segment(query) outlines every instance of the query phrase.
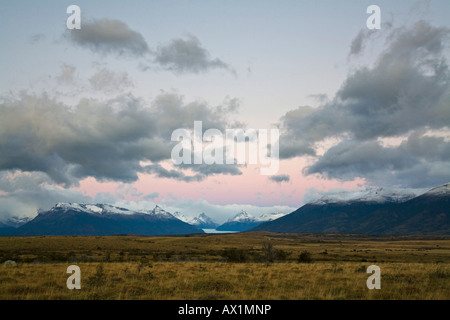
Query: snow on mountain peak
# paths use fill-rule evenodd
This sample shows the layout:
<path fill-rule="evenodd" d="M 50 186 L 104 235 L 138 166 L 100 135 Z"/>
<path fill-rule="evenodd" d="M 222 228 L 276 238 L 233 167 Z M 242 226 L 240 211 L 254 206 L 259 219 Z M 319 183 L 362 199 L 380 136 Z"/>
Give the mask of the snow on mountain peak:
<path fill-rule="evenodd" d="M 450 195 L 450 183 L 446 183 L 446 184 L 434 188 L 425 193 L 427 195 L 439 196 L 444 195 Z"/>
<path fill-rule="evenodd" d="M 201 219 L 211 219 L 203 212 L 199 214 L 198 218 Z"/>
<path fill-rule="evenodd" d="M 133 212 L 127 209 L 121 208 L 106 204 L 93 204 L 71 203 L 58 203 L 49 211 L 59 210 L 57 209 L 66 211 L 70 210 L 74 211 L 85 212 L 93 214 L 132 214 Z"/>
<path fill-rule="evenodd" d="M 153 215 L 160 218 L 171 219 L 177 219 L 175 216 L 168 212 L 163 209 L 157 205 L 156 205 L 154 209 L 149 211 L 145 211 L 142 213 L 145 213 Z"/>
<path fill-rule="evenodd" d="M 189 223 L 195 225 L 215 225 L 216 223 L 208 216 L 203 212 L 198 215 L 198 216 L 191 219 Z"/>
<path fill-rule="evenodd" d="M 67 210 L 71 209 L 74 210 L 83 210 L 83 209 L 80 204 L 76 203 L 58 203 L 51 209 L 62 209 Z"/>
<path fill-rule="evenodd" d="M 277 212 L 273 213 L 267 213 L 263 214 L 259 217 L 255 218 L 259 221 L 265 222 L 267 221 L 271 221 L 277 219 L 286 215 L 285 213 Z"/>
<path fill-rule="evenodd" d="M 255 220 L 255 218 L 247 213 L 246 211 L 242 210 L 232 218 L 228 220 L 231 222 L 231 221 L 240 222 L 247 221 L 251 221 Z"/>
<path fill-rule="evenodd" d="M 171 215 L 178 219 L 186 223 L 190 223 L 190 222 L 189 218 L 188 218 L 180 212 L 178 211 L 175 212 Z"/>
<path fill-rule="evenodd" d="M 84 212 L 92 214 L 98 214 L 102 215 L 107 214 L 148 214 L 158 218 L 167 219 L 175 219 L 176 217 L 170 213 L 166 211 L 157 205 L 152 210 L 134 211 L 106 204 L 92 204 L 70 203 L 57 203 L 49 212 L 55 211 L 56 210 Z"/>
<path fill-rule="evenodd" d="M 262 222 L 271 221 L 279 218 L 287 214 L 284 213 L 279 213 L 281 212 L 273 213 L 267 213 L 260 215 L 262 216 L 255 217 L 249 214 L 246 211 L 242 210 L 239 213 L 232 218 L 227 221 L 230 222 Z"/>
<path fill-rule="evenodd" d="M 310 202 L 310 204 L 315 204 L 320 205 L 332 203 L 351 202 L 372 202 L 376 203 L 395 202 L 404 202 L 413 198 L 417 195 L 417 194 L 409 190 L 395 190 L 383 188 L 369 188 L 364 190 L 350 191 L 345 191 L 333 194 L 325 195 L 318 199 L 314 201 Z"/>

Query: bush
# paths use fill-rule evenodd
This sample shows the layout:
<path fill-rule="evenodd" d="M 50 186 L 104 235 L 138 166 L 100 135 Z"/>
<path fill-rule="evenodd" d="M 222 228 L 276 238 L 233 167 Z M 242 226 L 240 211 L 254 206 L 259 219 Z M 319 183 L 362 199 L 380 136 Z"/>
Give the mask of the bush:
<path fill-rule="evenodd" d="M 286 251 L 279 249 L 274 248 L 273 245 L 270 241 L 265 241 L 263 244 L 262 248 L 263 258 L 265 262 L 285 261 L 291 252 Z"/>
<path fill-rule="evenodd" d="M 288 256 L 292 253 L 289 251 L 285 251 L 280 249 L 276 249 L 276 260 L 279 261 L 283 261 L 287 260 Z"/>
<path fill-rule="evenodd" d="M 312 260 L 311 253 L 309 251 L 305 250 L 301 252 L 298 259 L 298 262 L 303 263 L 310 263 Z"/>
<path fill-rule="evenodd" d="M 249 255 L 247 251 L 242 249 L 230 248 L 232 249 L 227 249 L 222 252 L 222 257 L 226 259 L 226 261 L 231 262 L 247 262 L 249 258 Z"/>

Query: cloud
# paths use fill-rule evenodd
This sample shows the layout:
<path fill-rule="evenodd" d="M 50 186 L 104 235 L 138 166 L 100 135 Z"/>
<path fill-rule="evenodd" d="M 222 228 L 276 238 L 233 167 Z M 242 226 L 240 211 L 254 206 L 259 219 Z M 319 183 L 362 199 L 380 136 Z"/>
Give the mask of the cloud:
<path fill-rule="evenodd" d="M 274 182 L 280 183 L 285 182 L 289 182 L 290 180 L 290 176 L 288 175 L 283 174 L 279 175 L 274 175 L 269 177 L 269 181 L 270 180 Z"/>
<path fill-rule="evenodd" d="M 56 80 L 61 84 L 73 85 L 76 81 L 76 67 L 74 66 L 63 63 L 61 66 L 61 72 L 56 78 Z"/>
<path fill-rule="evenodd" d="M 300 155 L 314 155 L 315 151 L 313 146 L 308 139 L 298 139 L 297 137 L 304 134 L 300 128 L 308 123 L 304 119 L 307 119 L 317 111 L 313 108 L 308 106 L 301 106 L 296 109 L 289 111 L 283 116 L 281 117 L 282 129 L 282 135 L 280 138 L 280 158 L 291 158 Z M 317 128 L 318 136 L 321 137 L 323 128 Z M 313 129 L 315 128 L 311 126 L 309 135 L 314 136 Z"/>
<path fill-rule="evenodd" d="M 145 55 L 149 52 L 149 48 L 145 40 L 141 34 L 129 28 L 127 24 L 119 20 L 113 19 L 103 18 L 101 19 L 94 19 L 90 21 L 83 21 L 81 29 L 68 30 L 66 35 L 70 41 L 80 46 L 91 50 L 96 53 L 106 54 L 127 55 L 141 57 Z"/>
<path fill-rule="evenodd" d="M 122 95 L 107 101 L 100 101 L 93 99 L 83 99 L 74 106 L 66 105 L 45 95 L 38 96 L 24 93 L 14 98 L 2 100 L 0 105 L 0 170 L 19 170 L 25 172 L 44 172 L 54 183 L 67 187 L 75 185 L 84 178 L 93 177 L 100 181 L 104 180 L 126 182 L 137 181 L 139 172 L 150 172 L 160 176 L 189 181 L 199 181 L 210 175 L 223 174 L 241 174 L 235 166 L 209 166 L 177 167 L 171 171 L 165 171 L 158 163 L 170 159 L 172 149 L 175 143 L 170 140 L 173 130 L 180 128 L 192 128 L 195 120 L 203 121 L 203 130 L 210 128 L 225 128 L 228 118 L 218 112 L 226 106 L 213 108 L 202 102 L 185 103 L 182 97 L 173 93 L 161 93 L 149 107 L 145 102 L 128 95 Z M 197 172 L 193 177 L 184 174 L 185 169 Z"/>
<path fill-rule="evenodd" d="M 393 31 L 389 40 L 390 46 L 380 57 L 373 68 L 364 67 L 356 70 L 349 75 L 332 101 L 313 110 L 303 107 L 285 114 L 281 121 L 288 135 L 304 138 L 312 146 L 316 142 L 332 136 L 348 134 L 355 138 L 362 140 L 406 134 L 411 130 L 426 127 L 438 129 L 450 124 L 450 110 L 448 106 L 450 99 L 448 66 L 443 56 L 444 43 L 449 34 L 449 30 L 444 28 L 434 28 L 423 22 L 415 25 L 411 30 L 397 29 Z"/>
<path fill-rule="evenodd" d="M 98 70 L 94 75 L 89 78 L 89 82 L 91 86 L 94 90 L 103 92 L 108 93 L 115 93 L 120 92 L 127 88 L 134 86 L 132 82 L 128 77 L 128 73 L 124 72 L 115 72 L 106 68 L 101 68 L 103 69 Z"/>
<path fill-rule="evenodd" d="M 213 59 L 211 58 L 209 53 L 195 36 L 190 35 L 185 39 L 174 39 L 168 44 L 158 47 L 155 53 L 154 61 L 166 70 L 170 70 L 179 73 L 185 73 L 189 72 L 198 73 L 202 73 L 214 69 L 222 69 L 230 72 L 234 74 L 234 72 L 228 64 L 217 58 Z"/>
<path fill-rule="evenodd" d="M 84 195 L 79 191 L 71 189 L 62 189 L 52 185 L 52 182 L 45 173 L 38 172 L 4 171 L 0 171 L 0 192 L 0 205 L 0 222 L 5 221 L 12 217 L 16 217 L 20 218 L 37 216 L 37 209 L 48 210 L 58 202 L 93 202 L 93 199 Z"/>
<path fill-rule="evenodd" d="M 5 170 L 39 171 L 47 173 L 55 182 L 67 186 L 74 184 L 84 177 L 92 176 L 100 180 L 107 179 L 121 181 L 133 181 L 137 179 L 137 172 L 140 167 L 139 163 L 140 159 L 161 160 L 161 150 L 167 147 L 155 138 L 154 121 L 150 113 L 140 106 L 137 101 L 130 99 L 121 101 L 124 107 L 120 110 L 113 110 L 112 103 L 99 103 L 94 100 L 83 99 L 74 109 L 45 96 L 37 97 L 23 94 L 18 100 L 5 102 L 0 107 L 0 152 L 3 156 L 0 160 L 0 169 Z"/>
<path fill-rule="evenodd" d="M 349 57 L 361 55 L 363 53 L 368 42 L 375 40 L 379 38 L 392 28 L 393 25 L 391 21 L 387 21 L 382 23 L 381 30 L 373 30 L 365 28 L 361 29 L 354 39 L 350 45 L 350 51 L 348 55 Z"/>
<path fill-rule="evenodd" d="M 360 177 L 364 177 L 370 180 L 375 185 L 393 185 L 400 184 L 415 188 L 440 185 L 444 181 L 450 181 L 450 143 L 441 137 L 430 137 L 416 132 L 411 135 L 397 147 L 383 147 L 379 141 L 344 141 L 326 151 L 324 155 L 312 165 L 305 168 L 305 174 L 312 174 L 318 173 L 330 178 L 350 180 Z"/>
<path fill-rule="evenodd" d="M 327 94 L 320 93 L 318 94 L 311 94 L 306 97 L 311 98 L 320 103 L 325 103 L 329 102 L 329 98 Z M 309 108 L 311 107 L 307 107 L 305 108 Z"/>
<path fill-rule="evenodd" d="M 153 165 L 149 165 L 145 166 L 145 172 L 150 173 L 156 174 L 157 177 L 162 178 L 166 178 L 173 179 L 186 182 L 198 181 L 202 181 L 205 177 L 205 176 L 198 174 L 192 176 L 188 176 L 184 173 L 181 171 L 172 169 L 170 170 L 165 168 L 159 164 L 151 164 Z"/>
<path fill-rule="evenodd" d="M 153 200 L 159 197 L 160 196 L 158 192 L 155 192 L 148 194 L 142 197 L 142 199 L 146 200 L 148 201 Z"/>
<path fill-rule="evenodd" d="M 125 22 L 115 19 L 102 18 L 83 22 L 81 29 L 66 30 L 65 37 L 73 44 L 103 55 L 111 55 L 132 57 L 139 58 L 146 58 L 146 61 L 178 74 L 193 73 L 197 74 L 206 72 L 215 69 L 221 69 L 236 75 L 235 70 L 228 64 L 218 58 L 211 58 L 207 49 L 203 47 L 199 39 L 190 34 L 186 39 L 179 38 L 171 40 L 170 42 L 155 49 L 151 49 L 144 38 L 142 34 L 131 29 Z M 143 72 L 153 67 L 142 61 L 141 61 L 138 66 Z M 35 43 L 42 40 L 37 35 L 30 40 Z"/>
<path fill-rule="evenodd" d="M 440 165 L 423 153 L 415 154 L 410 147 L 403 145 L 397 148 L 384 148 L 377 142 L 379 138 L 410 136 L 410 142 L 414 139 L 422 140 L 419 133 L 425 130 L 441 130 L 450 124 L 450 92 L 449 67 L 444 55 L 450 31 L 446 28 L 432 26 L 422 21 L 409 28 L 392 29 L 387 38 L 387 48 L 380 54 L 373 67 L 362 67 L 350 73 L 333 99 L 317 108 L 300 107 L 287 113 L 281 118 L 282 132 L 280 147 L 280 157 L 287 158 L 305 155 L 316 156 L 316 162 L 304 172 L 308 174 L 321 173 L 329 177 L 348 179 L 352 177 L 365 177 L 375 181 L 383 181 L 384 173 L 393 170 L 391 182 L 412 185 L 421 184 L 413 177 L 407 178 L 401 174 L 413 165 L 416 169 L 411 172 L 427 172 L 431 175 L 421 183 L 425 185 L 446 181 L 446 170 L 442 170 L 443 176 L 439 179 L 431 172 L 443 169 L 442 164 L 450 165 L 450 159 L 443 157 Z M 317 156 L 317 145 L 329 138 L 333 138 L 343 141 L 330 149 L 322 156 Z M 441 148 L 446 150 L 445 141 L 436 139 L 432 141 Z"/>
<path fill-rule="evenodd" d="M 157 120 L 159 134 L 170 138 L 174 130 L 180 128 L 193 129 L 194 121 L 202 120 L 202 125 L 203 131 L 213 128 L 223 131 L 229 126 L 230 122 L 229 116 L 236 113 L 239 107 L 237 99 L 225 99 L 221 106 L 211 107 L 204 101 L 193 101 L 186 104 L 182 95 L 170 93 L 163 93 L 156 97 L 152 104 L 154 111 L 154 115 Z"/>
<path fill-rule="evenodd" d="M 374 30 L 364 29 L 363 28 L 353 40 L 350 46 L 350 51 L 349 55 L 358 55 L 364 50 L 366 42 L 367 42 L 371 35 L 372 35 L 376 32 Z"/>
<path fill-rule="evenodd" d="M 197 182 L 202 181 L 209 176 L 218 175 L 242 175 L 238 165 L 218 164 L 213 164 L 209 165 L 205 164 L 182 164 L 175 167 L 177 169 L 167 169 L 159 164 L 152 164 L 144 167 L 144 171 L 148 173 L 152 173 L 161 178 L 166 178 L 173 179 L 186 182 Z M 196 173 L 192 175 L 188 175 L 183 172 L 188 170 Z"/>

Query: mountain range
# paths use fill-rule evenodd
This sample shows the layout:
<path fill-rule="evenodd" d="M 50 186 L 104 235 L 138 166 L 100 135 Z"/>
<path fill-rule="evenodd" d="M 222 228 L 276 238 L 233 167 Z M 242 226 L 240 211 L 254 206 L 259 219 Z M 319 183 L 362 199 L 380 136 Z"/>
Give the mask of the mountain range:
<path fill-rule="evenodd" d="M 208 216 L 204 213 L 200 213 L 197 217 L 192 218 L 188 218 L 181 213 L 179 212 L 174 212 L 173 214 L 174 216 L 182 221 L 187 223 L 198 227 L 202 229 L 214 229 L 219 225 L 215 222 Z"/>
<path fill-rule="evenodd" d="M 105 204 L 59 203 L 47 211 L 41 212 L 32 220 L 16 228 L 10 228 L 0 229 L 0 234 L 7 235 L 22 236 L 45 235 L 66 235 L 95 236 L 124 234 L 143 235 L 167 235 L 182 234 L 203 233 L 202 229 L 184 222 L 178 219 L 168 212 L 157 206 L 151 210 L 138 212 Z"/>
<path fill-rule="evenodd" d="M 254 217 L 243 210 L 220 226 L 203 212 L 194 218 L 188 218 L 179 212 L 170 213 L 157 206 L 151 210 L 135 211 L 104 204 L 59 203 L 47 211 L 42 211 L 33 219 L 27 218 L 23 219 L 11 218 L 0 223 L 0 235 L 7 236 L 62 235 L 117 235 L 122 234 L 145 235 L 170 235 L 204 233 L 203 229 L 215 229 L 219 231 L 264 231 L 284 233 L 345 233 L 407 235 L 427 235 L 450 234 L 450 182 L 439 187 L 434 188 L 418 196 L 413 193 L 388 190 L 382 188 L 331 196 L 325 196 L 306 204 L 290 214 L 274 213 Z"/>
<path fill-rule="evenodd" d="M 263 223 L 250 230 L 255 231 L 265 231 L 285 233 L 347 233 L 405 235 L 419 235 L 450 234 L 450 182 L 439 187 L 434 188 L 418 196 L 412 194 L 394 193 L 381 189 L 371 190 L 356 197 L 341 198 L 325 197 L 309 203 L 289 214 L 273 221 Z"/>

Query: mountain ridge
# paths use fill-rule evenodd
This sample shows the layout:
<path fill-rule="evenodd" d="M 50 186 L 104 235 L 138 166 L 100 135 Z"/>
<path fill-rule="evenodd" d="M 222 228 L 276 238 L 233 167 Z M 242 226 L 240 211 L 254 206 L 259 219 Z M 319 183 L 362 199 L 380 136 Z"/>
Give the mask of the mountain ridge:
<path fill-rule="evenodd" d="M 450 234 L 450 185 L 448 183 L 405 201 L 356 201 L 320 202 L 314 201 L 306 204 L 295 211 L 283 217 L 254 227 L 250 231 L 264 231 L 286 233 L 290 232 L 297 233 L 347 233 L 407 235 Z"/>
<path fill-rule="evenodd" d="M 63 203 L 59 203 L 47 211 L 41 211 L 35 218 L 21 226 L 13 230 L 9 229 L 4 232 L 8 235 L 26 236 L 39 235 L 113 235 L 123 234 L 144 235 L 167 235 L 180 234 L 203 233 L 201 229 L 186 223 L 178 219 L 168 212 L 157 206 L 152 210 L 134 211 L 109 205 L 97 204 Z"/>
<path fill-rule="evenodd" d="M 249 214 L 246 211 L 242 210 L 241 211 L 221 225 L 216 228 L 216 230 L 221 231 L 246 231 L 251 229 L 267 221 L 270 221 L 278 218 L 284 215 L 283 213 L 267 213 L 262 215 L 258 217 L 255 217 Z"/>

